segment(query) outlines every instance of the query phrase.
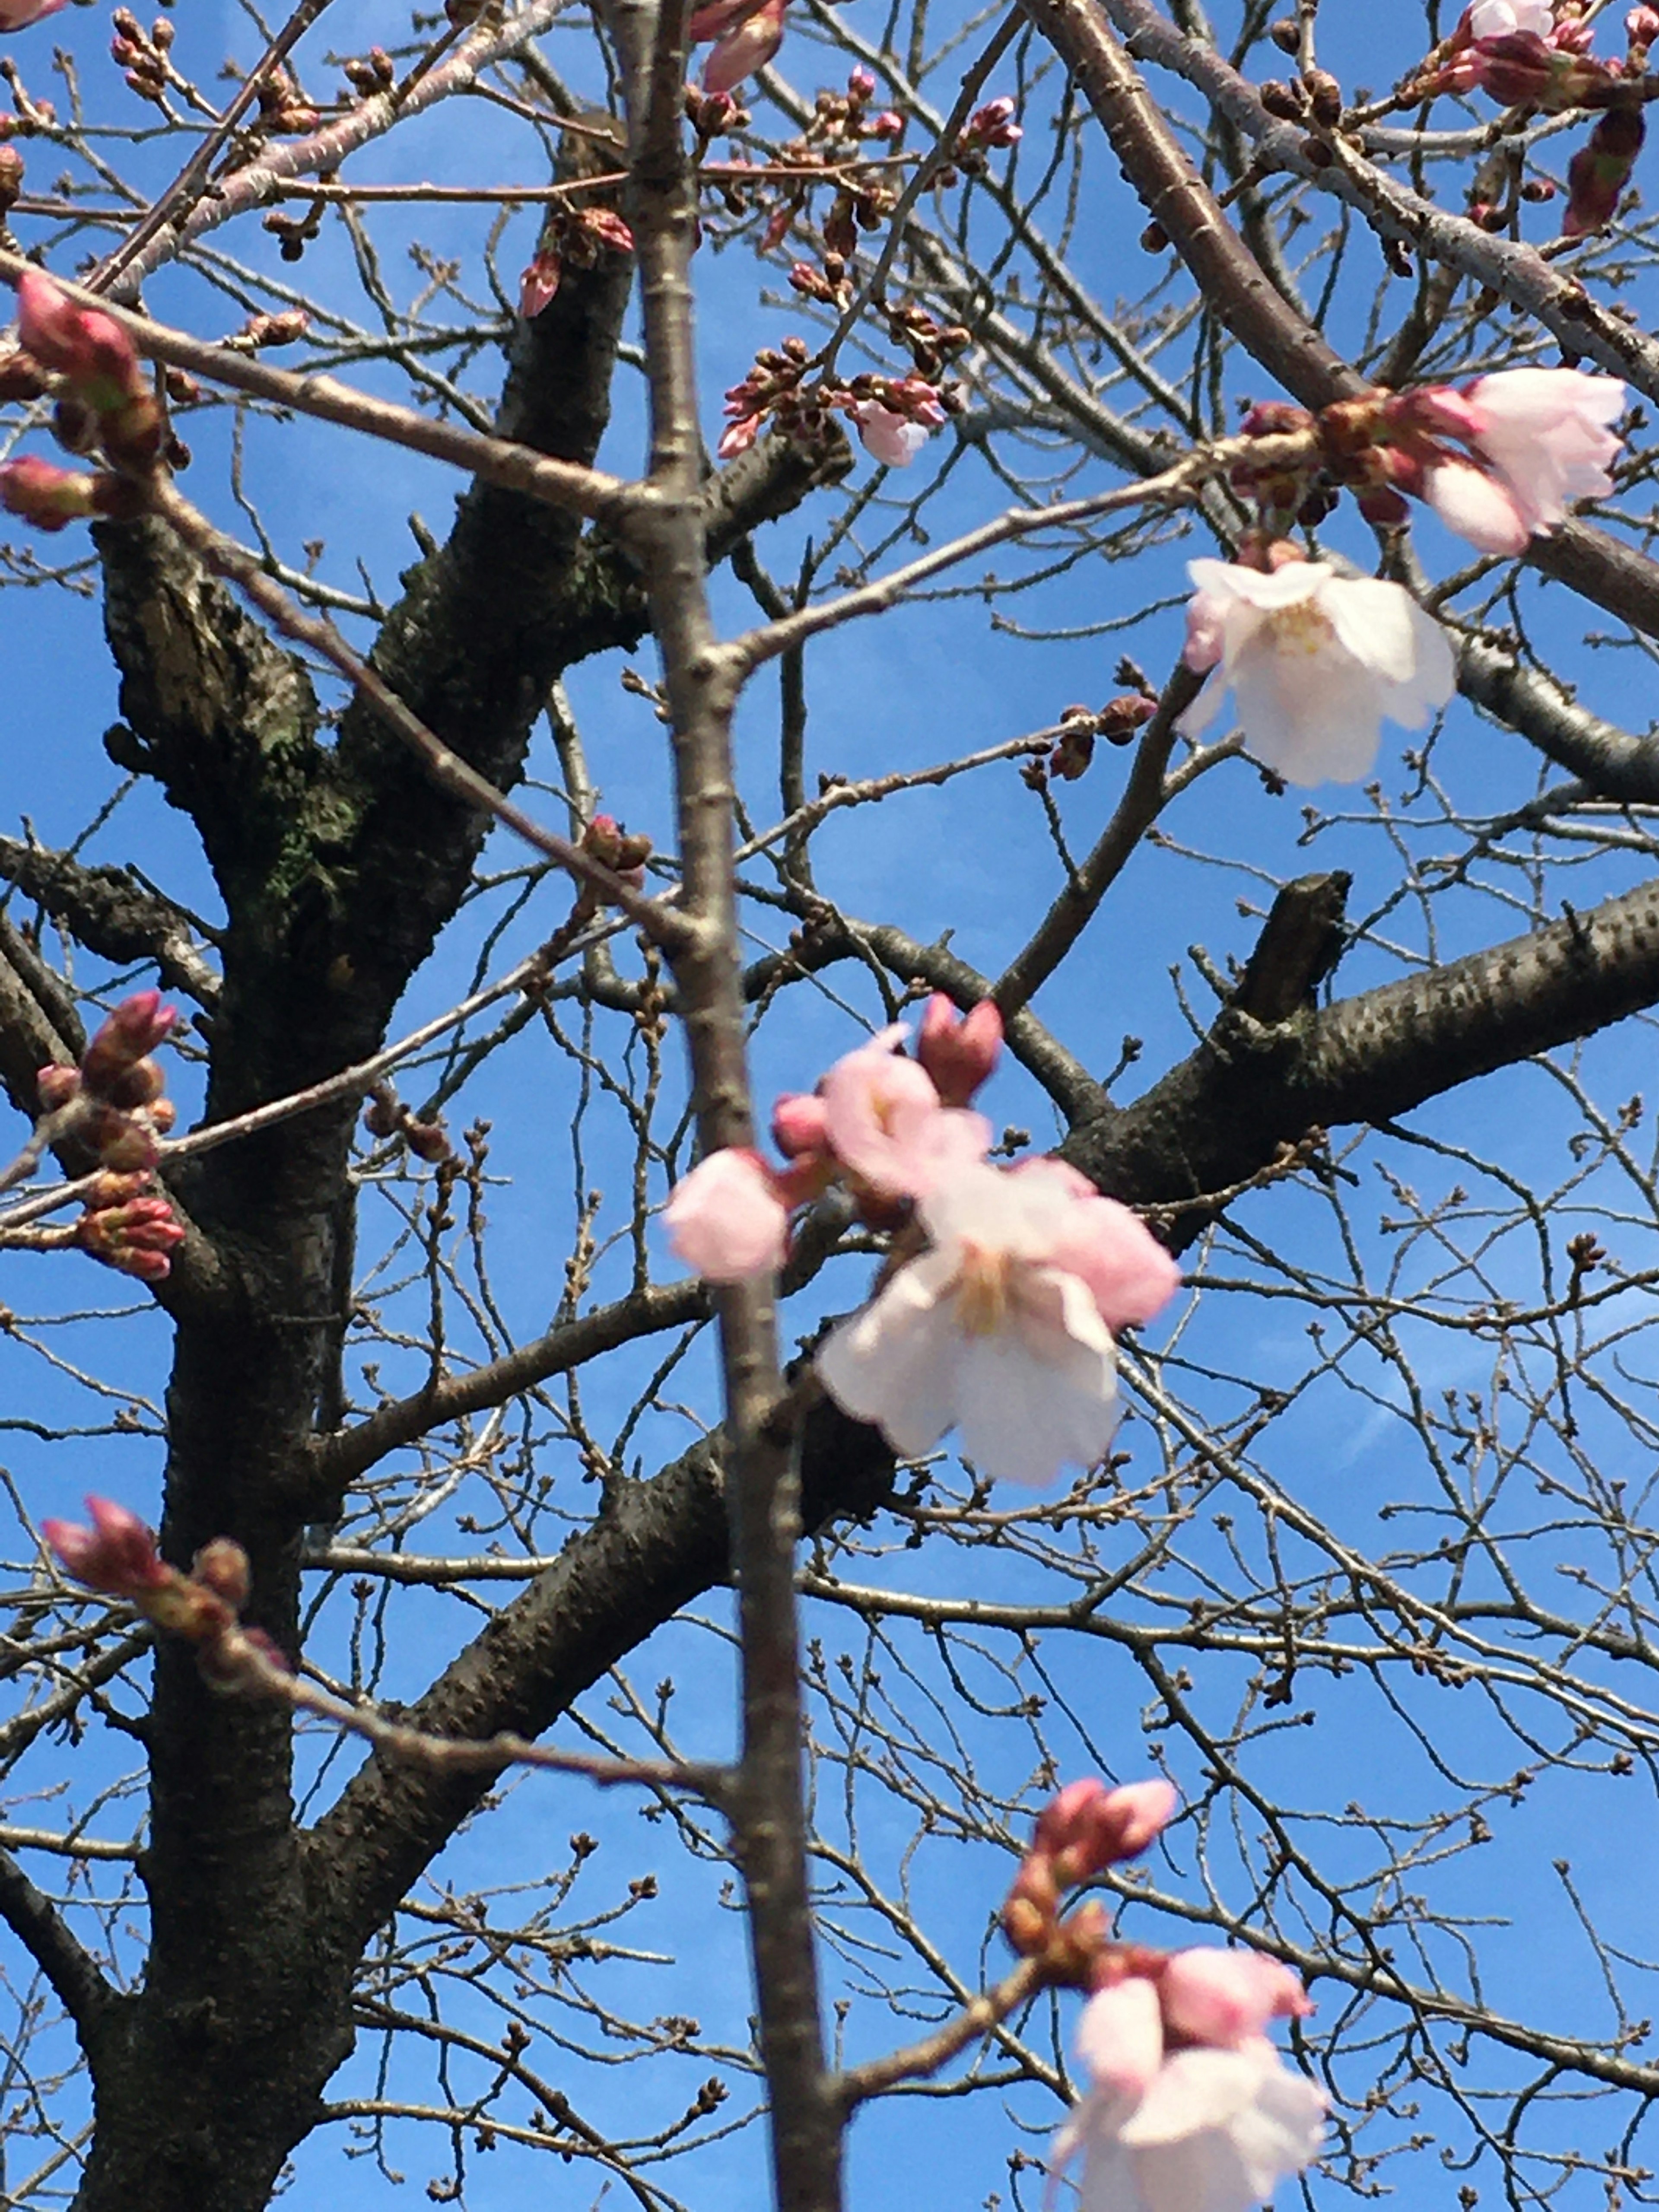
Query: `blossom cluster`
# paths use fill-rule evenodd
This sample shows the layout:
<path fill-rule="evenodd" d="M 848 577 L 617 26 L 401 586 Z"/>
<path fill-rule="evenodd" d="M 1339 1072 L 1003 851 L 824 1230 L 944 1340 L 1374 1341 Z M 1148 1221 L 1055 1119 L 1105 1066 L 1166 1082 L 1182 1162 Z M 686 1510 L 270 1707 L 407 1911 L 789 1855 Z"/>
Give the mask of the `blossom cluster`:
<path fill-rule="evenodd" d="M 1406 495 L 1425 500 L 1443 522 L 1485 553 L 1512 555 L 1567 520 L 1571 501 L 1607 495 L 1620 441 L 1613 427 L 1627 404 L 1621 381 L 1576 370 L 1528 368 L 1483 375 L 1461 386 L 1433 386 L 1340 403 L 1316 416 L 1281 402 L 1252 409 L 1244 429 L 1262 446 L 1232 470 L 1234 488 L 1257 497 L 1266 519 L 1328 509 L 1333 480 L 1357 489 L 1362 511 L 1381 526 L 1407 520 Z M 1293 785 L 1362 779 L 1375 762 L 1384 719 L 1415 730 L 1451 696 L 1455 659 L 1445 634 L 1398 583 L 1346 576 L 1267 529 L 1247 538 L 1236 562 L 1202 558 L 1188 564 L 1195 593 L 1188 606 L 1185 665 L 1211 679 L 1179 726 L 1192 738 L 1206 729 L 1230 690 L 1250 754 Z"/>
<path fill-rule="evenodd" d="M 152 1284 L 167 1278 L 172 1254 L 186 1233 L 152 1180 L 159 1141 L 176 1118 L 155 1052 L 175 1024 L 176 1012 L 153 990 L 134 994 L 118 1006 L 94 1033 L 77 1066 L 54 1064 L 40 1070 L 37 1080 L 45 1143 L 68 1143 L 93 1155 L 100 1170 L 87 1191 L 73 1241 L 106 1265 Z"/>
<path fill-rule="evenodd" d="M 992 1126 L 966 1103 L 993 1069 L 1000 1048 L 1001 1019 L 989 1000 L 963 1018 L 938 994 L 924 1014 L 915 1060 L 898 1052 L 907 1032 L 898 1025 L 835 1063 L 811 1096 L 785 1096 L 773 1112 L 773 1136 L 788 1164 L 776 1170 L 750 1148 L 714 1152 L 678 1185 L 665 1215 L 676 1252 L 712 1281 L 732 1281 L 766 1273 L 785 1259 L 790 1213 L 839 1182 L 870 1224 L 902 1231 L 898 1250 L 872 1303 L 831 1332 L 817 1352 L 817 1371 L 830 1395 L 850 1414 L 876 1423 L 898 1453 L 917 1456 L 956 1428 L 965 1455 L 987 1476 L 1047 1482 L 1067 1462 L 1089 1468 L 1103 1457 L 1118 1421 L 1115 1331 L 1152 1318 L 1180 1281 L 1176 1264 L 1137 1218 L 1060 1160 L 1044 1158 L 1002 1169 L 989 1163 Z"/>
<path fill-rule="evenodd" d="M 1068 1784 L 1045 1808 L 1003 1912 L 1004 1929 L 1017 1952 L 1039 1964 L 1048 1983 L 1088 1989 L 1076 2045 L 1090 2087 L 1055 2140 L 1052 2161 L 1057 2177 L 1082 2154 L 1082 2212 L 1249 2212 L 1319 2154 L 1327 2100 L 1315 2082 L 1286 2067 L 1267 2031 L 1273 2019 L 1304 2017 L 1313 2010 L 1298 1977 L 1285 1965 L 1252 1951 L 1197 1948 L 1170 1953 L 1113 1939 L 1100 1905 L 1091 1901 L 1062 1919 L 1063 1893 L 1146 1850 L 1175 1814 L 1176 1792 L 1161 1780 L 1110 1789 L 1096 1778 Z"/>
<path fill-rule="evenodd" d="M 1623 60 L 1597 58 L 1591 51 L 1595 29 L 1573 0 L 1556 9 L 1548 0 L 1471 0 L 1449 38 L 1433 53 L 1408 88 L 1413 98 L 1480 89 L 1504 106 L 1559 114 L 1585 106 L 1602 110 L 1587 143 L 1572 155 L 1567 171 L 1567 203 L 1560 226 L 1565 238 L 1584 237 L 1610 223 L 1645 138 L 1641 86 L 1648 68 L 1649 50 L 1659 37 L 1659 10 L 1644 4 L 1627 11 L 1625 20 L 1628 52 Z"/>
<path fill-rule="evenodd" d="M 46 272 L 28 266 L 18 277 L 19 343 L 0 363 L 8 386 L 35 395 L 55 386 L 58 396 L 53 426 L 60 443 L 76 453 L 101 449 L 111 470 L 94 475 L 64 470 L 37 457 L 27 456 L 0 465 L 0 507 L 50 532 L 94 514 L 130 519 L 143 508 L 142 484 L 161 455 L 166 441 L 166 422 L 143 366 L 127 333 L 108 314 L 77 305 Z"/>
<path fill-rule="evenodd" d="M 270 1668 L 290 1672 L 282 1651 L 262 1631 L 242 1626 L 239 1618 L 250 1594 L 250 1567 L 243 1548 L 231 1538 L 215 1538 L 198 1552 L 187 1575 L 161 1559 L 154 1533 L 130 1509 L 91 1495 L 85 1499 L 92 1526 L 50 1518 L 41 1521 L 41 1533 L 67 1572 L 97 1593 L 126 1601 L 155 1627 L 194 1644 L 202 1669 L 219 1687 L 234 1688 L 255 1682 Z"/>

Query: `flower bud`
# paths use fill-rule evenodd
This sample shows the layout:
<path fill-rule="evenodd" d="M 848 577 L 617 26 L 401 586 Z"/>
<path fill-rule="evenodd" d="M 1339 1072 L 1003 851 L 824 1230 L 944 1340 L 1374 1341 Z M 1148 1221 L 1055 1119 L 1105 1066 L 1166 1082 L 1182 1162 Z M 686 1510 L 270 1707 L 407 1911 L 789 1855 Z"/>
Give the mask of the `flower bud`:
<path fill-rule="evenodd" d="M 165 1280 L 170 1271 L 170 1255 L 186 1235 L 164 1197 L 137 1198 L 122 1205 L 88 1208 L 76 1224 L 76 1242 L 88 1255 L 116 1270 L 151 1283 Z"/>
<path fill-rule="evenodd" d="M 20 334 L 23 346 L 44 366 L 64 375 L 79 397 L 100 414 L 114 411 L 146 395 L 144 374 L 137 351 L 125 331 L 106 313 L 78 306 L 43 271 L 28 266 L 17 281 Z"/>
<path fill-rule="evenodd" d="M 66 470 L 42 459 L 27 455 L 0 465 L 0 508 L 52 533 L 67 526 L 70 521 L 88 519 L 98 512 L 97 478 L 82 471 Z"/>
<path fill-rule="evenodd" d="M 247 1600 L 250 1589 L 250 1565 L 244 1548 L 230 1538 L 220 1537 L 209 1541 L 197 1554 L 191 1568 L 192 1578 L 219 1597 L 234 1613 L 240 1613 Z"/>
<path fill-rule="evenodd" d="M 82 1092 L 82 1077 L 77 1066 L 52 1064 L 41 1069 L 37 1075 L 37 1094 L 42 1113 L 53 1113 L 73 1102 Z"/>
<path fill-rule="evenodd" d="M 110 1013 L 94 1036 L 80 1062 L 87 1089 L 98 1097 L 109 1097 L 109 1086 L 161 1044 L 178 1020 L 175 1008 L 161 1005 L 160 992 L 153 989 L 131 995 Z"/>
<path fill-rule="evenodd" d="M 1561 219 L 1564 237 L 1583 237 L 1611 223 L 1644 140 L 1646 126 L 1640 109 L 1634 107 L 1611 108 L 1600 118 L 1585 145 L 1573 155 L 1567 169 L 1568 204 Z"/>
<path fill-rule="evenodd" d="M 943 993 L 934 993 L 927 1003 L 917 1041 L 917 1057 L 945 1107 L 963 1107 L 992 1073 L 1002 1050 L 1003 1026 L 1000 1012 L 991 999 L 981 1000 L 965 1018 L 958 1015 L 950 998 Z"/>
<path fill-rule="evenodd" d="M 94 1524 L 92 1528 L 53 1519 L 42 1520 L 40 1531 L 66 1571 L 88 1588 L 112 1595 L 137 1598 L 161 1589 L 174 1574 L 159 1558 L 151 1530 L 130 1510 L 107 1500 L 89 1495 L 84 1501 Z"/>
<path fill-rule="evenodd" d="M 813 1095 L 786 1094 L 780 1097 L 774 1106 L 770 1127 L 774 1142 L 787 1160 L 822 1152 L 827 1143 L 827 1110 L 823 1100 Z"/>

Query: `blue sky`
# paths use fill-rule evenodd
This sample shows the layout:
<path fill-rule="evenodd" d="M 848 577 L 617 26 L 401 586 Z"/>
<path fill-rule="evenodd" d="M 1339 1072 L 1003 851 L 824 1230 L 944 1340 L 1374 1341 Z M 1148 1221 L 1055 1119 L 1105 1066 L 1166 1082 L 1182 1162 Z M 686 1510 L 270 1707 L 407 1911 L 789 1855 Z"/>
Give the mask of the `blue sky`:
<path fill-rule="evenodd" d="M 1243 760 L 1201 781 L 1168 825 L 1177 848 L 1140 852 L 1037 1011 L 1094 1066 L 1109 1066 L 1125 1032 L 1144 1040 L 1128 1097 L 1190 1044 L 1168 971 L 1177 963 L 1195 1008 L 1211 1002 L 1187 950 L 1244 957 L 1273 879 L 1316 866 L 1354 871 L 1353 914 L 1377 909 L 1399 882 L 1401 849 L 1438 854 L 1456 842 L 1406 770 L 1392 732 L 1379 774 L 1396 830 L 1358 793 L 1277 797 Z M 1072 700 L 1100 702 L 1126 650 L 1161 680 L 1181 644 L 1173 605 L 1109 635 L 1026 643 L 993 626 L 998 612 L 1037 629 L 1075 629 L 1179 597 L 1193 543 L 1158 546 L 1130 565 L 1091 561 L 1036 593 L 943 599 L 828 636 L 811 648 L 809 777 L 918 767 L 1046 725 Z M 1492 2002 L 1578 2031 L 1605 2025 L 1601 1989 L 1551 1863 L 1563 1856 L 1627 1949 L 1652 1955 L 1652 1908 L 1629 1877 L 1653 1833 L 1648 1781 L 1577 1777 L 1533 1787 L 1490 1815 L 1495 1841 L 1435 1871 L 1444 1909 L 1503 1918 L 1480 1938 Z M 660 1874 L 664 1894 L 626 1923 L 638 1946 L 675 1960 L 619 1963 L 594 1988 L 624 2009 L 697 2014 L 712 2037 L 740 2039 L 749 2000 L 738 1922 L 712 1868 L 627 1803 L 532 1777 L 459 1844 L 441 1872 L 459 1886 L 538 1879 L 580 1827 L 602 1838 L 571 1910 L 610 1905 L 642 1874 Z M 894 921 L 994 973 L 1054 895 L 1059 869 L 1037 801 L 1005 765 L 831 822 L 817 844 L 820 879 L 852 915 Z M 1422 1820 L 1447 1795 L 1413 1721 L 1452 1764 L 1496 1786 L 1518 1763 L 1508 1729 L 1475 1698 L 1411 1681 L 1395 1715 L 1359 1683 L 1306 1688 L 1314 1719 L 1258 1741 L 1250 1771 L 1284 1802 Z M 11 824 L 26 817 L 49 844 L 78 836 L 112 786 L 99 738 L 117 712 L 112 676 L 90 601 L 34 589 L 4 602 L 9 659 L 1 714 Z M 251 427 L 246 480 L 286 559 L 321 537 L 320 574 L 389 599 L 413 550 L 410 511 L 441 532 L 458 485 L 448 471 L 303 422 Z M 1412 1542 L 1441 1500 L 1411 1443 L 1396 1383 L 1364 1355 L 1310 1390 L 1263 1447 L 1273 1482 L 1370 1552 Z M 463 1108 L 495 1123 L 494 1286 L 518 1336 L 545 1326 L 570 1230 L 570 1067 L 533 1031 L 485 1072 Z M 868 2113 L 853 2134 L 854 2202 L 945 2206 L 1006 2191 L 1009 2148 L 1038 2148 L 1054 2100 L 990 2095 Z M 1160 1745 L 1188 1790 L 1201 1788 L 1200 1763 L 1154 1713 L 1146 1681 L 1122 1649 L 1082 1639 L 1050 1657 L 1060 1755 L 1137 1774 Z M 1424 1110 L 1414 1129 L 1502 1158 L 1518 1182 L 1550 1192 L 1569 1171 L 1577 1116 L 1549 1076 L 1528 1068 Z M 658 725 L 608 656 L 573 672 L 568 687 L 606 805 L 672 846 L 667 765 Z M 793 994 L 756 1038 L 757 1093 L 803 1087 L 880 1012 L 868 981 L 848 968 Z M 14 1430 L 0 1452 L 37 1514 L 100 1487 L 153 1511 L 161 1458 L 153 1436 L 50 1444 Z M 719 1597 L 629 1662 L 642 1691 L 672 1674 L 682 1747 L 716 1755 L 729 1745 L 732 1652 Z M 1182 1322 L 1181 1353 L 1223 1371 L 1291 1382 L 1309 1364 L 1305 1311 L 1218 1290 Z M 757 306 L 755 264 L 741 246 L 701 262 L 700 342 L 710 424 L 756 347 L 804 324 L 793 303 Z M 354 161 L 359 180 L 518 177 L 527 136 L 476 105 L 464 119 L 434 115 Z M 992 1846 L 940 1843 L 915 1862 L 918 1911 L 957 1972 L 971 1983 L 1011 1860 Z M 1017 1598 L 1054 1585 L 1012 1546 L 903 1551 L 879 1542 L 847 1576 L 902 1591 Z M 214 896 L 186 823 L 141 785 L 91 839 L 88 858 L 127 860 L 210 916 Z M 1496 813 L 1538 787 L 1536 757 L 1457 706 L 1437 741 L 1434 768 L 1466 810 Z M 1589 619 L 1558 591 L 1528 599 L 1536 637 L 1566 655 L 1586 703 L 1638 730 L 1649 724 L 1646 659 L 1577 647 Z M 1152 281 L 1134 204 L 1097 152 L 1073 258 L 1103 300 L 1135 297 Z M 52 1347 L 155 1400 L 165 1381 L 165 1334 L 152 1317 L 59 1327 Z M 1321 53 L 1347 84 L 1385 82 L 1412 58 L 1411 24 L 1342 0 L 1326 0 Z M 662 2123 L 709 2069 L 706 2060 L 659 2056 L 572 2090 L 592 2116 L 632 2127 L 642 2102 Z M 440 1598 L 410 1595 L 375 1686 L 406 1697 L 434 1673 L 474 1619 Z M 1178 1898 L 1244 1897 L 1257 1849 L 1247 1823 L 1234 1843 L 1178 1831 L 1158 1879 Z M 1240 1208 L 1243 1227 L 1340 1269 L 1340 1227 L 1326 1197 L 1279 1190 Z M 13 1261 L 15 1310 L 125 1304 L 121 1285 L 81 1261 Z M 738 718 L 739 777 L 757 823 L 775 818 L 776 681 L 763 674 Z M 1489 1343 L 1421 1325 L 1407 1334 L 1426 1388 L 1495 1394 Z M 963 1724 L 985 1802 L 1016 1796 L 1030 1778 L 1029 1731 L 983 1714 Z M 390 283 L 405 304 L 423 281 L 401 254 L 412 236 L 446 253 L 478 244 L 478 218 L 393 212 L 380 234 Z M 87 1397 L 14 1342 L 2 1346 L 13 1411 L 88 1425 Z M 408 1026 L 452 1003 L 471 980 L 477 928 L 470 916 L 415 981 L 399 1021 Z M 191 493 L 229 527 L 246 527 L 223 489 L 229 416 L 192 417 Z M 696 2204 L 754 2186 L 760 2147 L 754 2130 L 701 2154 L 682 2190 Z M 1597 1097 L 1620 1101 L 1648 1082 L 1649 1030 L 1633 1024 L 1585 1054 Z M 1499 894 L 1437 901 L 1443 955 L 1513 933 L 1522 921 Z M 1057 797 L 1074 844 L 1095 835 L 1121 786 L 1124 757 L 1102 746 L 1088 777 Z M 1346 1200 L 1368 1266 L 1385 1265 L 1396 1202 L 1367 1158 Z M 863 1790 L 859 1830 L 882 1881 L 898 1881 L 914 1818 Z M 167 271 L 148 290 L 152 311 L 214 333 L 235 319 L 195 276 Z M 471 2160 L 467 2203 L 514 2207 L 546 2182 L 538 2168 L 500 2153 Z M 207 80 L 228 44 L 249 50 L 235 11 L 208 7 L 180 21 L 179 51 Z M 926 518 L 936 537 L 1006 504 L 1008 492 L 969 463 Z M 596 1115 L 588 1163 L 607 1232 L 625 1218 L 627 1148 Z M 33 84 L 54 39 L 72 42 L 93 75 L 106 26 L 77 12 L 13 46 Z M 367 2159 L 341 2172 L 323 2141 L 303 2154 L 298 2186 L 391 2200 Z M 344 234 L 331 221 L 300 275 L 360 313 Z M 1339 339 L 1356 332 L 1377 271 L 1373 244 L 1352 240 L 1334 319 Z M 860 1296 L 864 1262 L 851 1261 L 787 1315 L 788 1334 Z M 605 462 L 626 471 L 640 458 L 638 383 L 624 368 Z M 617 1361 L 585 1381 L 597 1428 L 623 1417 L 640 1374 Z M 1212 1498 L 1182 1539 L 1188 1577 L 1216 1571 L 1226 1544 Z M 1014 1070 L 988 1095 L 992 1114 L 1048 1136 L 1044 1108 Z M 496 948 L 497 973 L 548 933 L 561 895 L 545 889 Z M 827 510 L 816 505 L 762 543 L 762 558 L 787 578 Z M 662 1412 L 641 1424 L 635 1445 L 647 1469 L 690 1441 L 694 1422 Z M 1512 1233 L 1490 1261 L 1498 1286 L 1524 1299 L 1536 1285 L 1536 1255 Z M 1206 1711 L 1224 1715 L 1248 1670 L 1214 1655 L 1194 1664 Z M 939 1686 L 927 1640 L 894 1627 L 882 1663 Z M 1572 898 L 1586 904 L 1648 872 L 1642 854 L 1602 859 Z M 1358 945 L 1338 977 L 1345 993 L 1400 972 L 1384 945 Z M 589 1507 L 564 1453 L 548 1448 L 556 1528 Z M 1370 1845 L 1310 1820 L 1324 1865 L 1358 1875 Z M 902 2032 L 883 2009 L 855 2002 L 847 2032 L 860 2052 Z M 699 1352 L 668 1394 L 714 1419 L 708 1360 Z M 334 52 L 387 33 L 383 11 L 328 18 Z M 857 1619 L 816 1607 L 809 1631 L 858 1654 Z M 1130 1422 L 1127 1481 L 1147 1480 L 1158 1460 L 1147 1424 Z M 1602 1232 L 1626 1267 L 1651 1265 L 1638 1220 Z M 404 2141 L 396 2158 L 419 2189 L 446 2154 Z M 726 629 L 754 619 L 746 595 L 726 576 L 714 593 Z M 1431 575 L 1463 557 L 1429 522 L 1417 542 Z M 534 221 L 517 215 L 500 252 L 508 277 L 529 252 Z M 249 224 L 222 243 L 278 274 L 269 243 Z M 1425 1194 L 1458 1181 L 1456 1165 L 1419 1156 L 1410 1164 Z M 802 36 L 784 49 L 785 70 L 810 88 L 819 58 Z M 1267 396 L 1264 376 L 1230 361 L 1225 397 Z M 1567 1568 L 1594 1557 L 1580 1528 L 1547 1540 Z M 1421 926 L 1408 906 L 1382 933 L 1419 956 Z M 1328 542 L 1366 562 L 1369 536 L 1343 515 Z M 1438 2203 L 1452 2185 L 1426 2167 L 1401 2193 Z M 113 1772 L 121 1747 L 94 1735 L 82 1771 Z M 464 1540 L 444 1514 L 415 1540 L 436 1551 Z M 549 48 L 574 76 L 585 34 L 572 28 Z M 344 1668 L 349 1604 L 337 1595 L 330 1648 Z M 1559 2204 L 1601 2203 L 1600 2183 L 1570 2181 Z M 754 908 L 757 944 L 780 942 L 779 915 Z M 136 1810 L 109 1807 L 94 1827 L 126 1834 Z M 1625 1206 L 1604 1178 L 1576 1204 Z M 1235 1249 L 1210 1264 L 1236 1279 L 1249 1260 Z M 1541 2123 L 1546 2138 L 1571 2142 L 1572 2115 Z M 392 391 L 397 376 L 371 365 L 348 373 Z M 558 774 L 544 729 L 532 772 Z M 1097 461 L 1077 489 L 1115 480 Z M 32 186 L 52 162 L 29 150 Z M 1607 1420 L 1607 1449 L 1632 1449 Z"/>

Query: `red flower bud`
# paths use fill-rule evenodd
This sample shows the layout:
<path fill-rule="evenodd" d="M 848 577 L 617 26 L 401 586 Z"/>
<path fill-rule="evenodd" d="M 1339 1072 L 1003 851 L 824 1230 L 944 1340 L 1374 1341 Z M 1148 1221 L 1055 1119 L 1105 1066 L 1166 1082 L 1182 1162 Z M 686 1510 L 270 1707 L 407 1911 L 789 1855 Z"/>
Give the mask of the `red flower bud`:
<path fill-rule="evenodd" d="M 80 1063 L 87 1089 L 100 1097 L 111 1097 L 110 1086 L 163 1041 L 177 1022 L 176 1009 L 161 1005 L 160 992 L 154 989 L 131 995 L 113 1010 L 94 1034 Z"/>
<path fill-rule="evenodd" d="M 91 1589 L 108 1595 L 137 1599 L 164 1586 L 174 1574 L 160 1559 L 152 1531 L 131 1511 L 107 1500 L 89 1495 L 85 1500 L 94 1527 L 50 1519 L 42 1521 L 41 1532 L 67 1571 Z"/>
<path fill-rule="evenodd" d="M 917 1057 L 946 1107 L 964 1106 L 994 1071 L 1001 1051 L 1004 1028 L 1000 1011 L 992 1000 L 981 1000 L 965 1018 L 958 1015 L 950 998 L 937 992 L 928 1000 L 917 1042 Z"/>
<path fill-rule="evenodd" d="M 42 459 L 27 455 L 0 465 L 0 507 L 48 532 L 58 532 L 72 521 L 89 518 L 99 511 L 97 479 L 86 472 L 66 470 Z"/>

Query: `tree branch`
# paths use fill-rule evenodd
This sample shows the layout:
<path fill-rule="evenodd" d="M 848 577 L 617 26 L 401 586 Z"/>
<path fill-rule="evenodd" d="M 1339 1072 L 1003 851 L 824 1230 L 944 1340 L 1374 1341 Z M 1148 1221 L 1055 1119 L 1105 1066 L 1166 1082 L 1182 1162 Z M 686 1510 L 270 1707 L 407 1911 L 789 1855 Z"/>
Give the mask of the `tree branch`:
<path fill-rule="evenodd" d="M 114 1991 L 53 1905 L 28 1878 L 10 1852 L 0 1848 L 0 1916 L 40 1968 L 74 2023 L 84 2050 L 96 2068 L 100 2033 L 114 1998 Z"/>

